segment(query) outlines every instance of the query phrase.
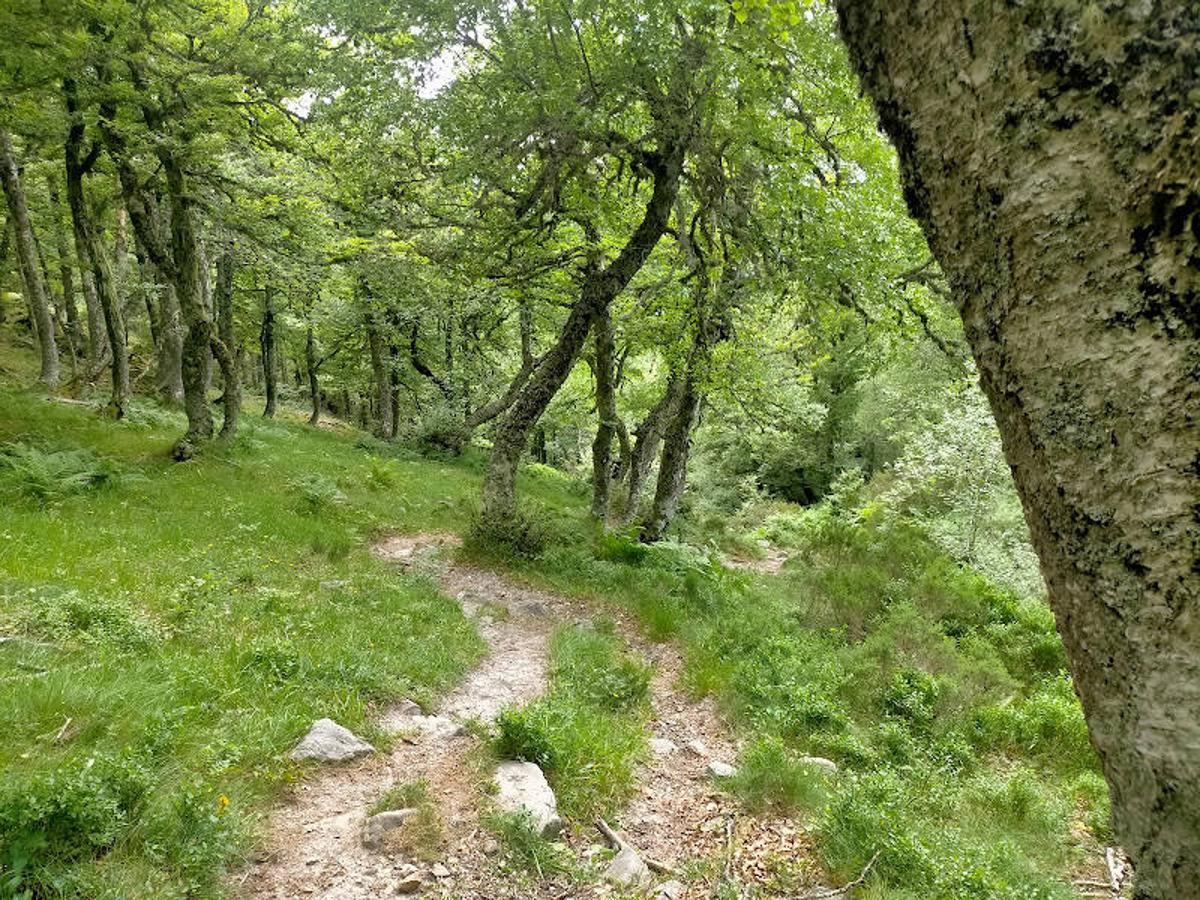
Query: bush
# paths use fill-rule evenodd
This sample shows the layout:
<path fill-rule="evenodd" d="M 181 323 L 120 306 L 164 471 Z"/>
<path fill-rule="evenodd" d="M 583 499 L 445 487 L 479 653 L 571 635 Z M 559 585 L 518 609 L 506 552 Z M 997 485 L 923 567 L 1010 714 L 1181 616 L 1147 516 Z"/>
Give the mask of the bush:
<path fill-rule="evenodd" d="M 128 757 L 94 757 L 30 778 L 11 775 L 0 785 L 0 847 L 7 848 L 8 858 L 0 857 L 6 869 L 0 876 L 9 882 L 8 887 L 18 896 L 22 888 L 34 889 L 41 883 L 40 870 L 52 860 L 75 860 L 101 854 L 114 846 L 134 820 L 149 787 L 150 777 L 138 762 Z"/>
<path fill-rule="evenodd" d="M 635 531 L 631 529 L 624 531 L 615 531 L 601 530 L 595 540 L 595 555 L 597 559 L 629 565 L 640 565 L 649 555 L 649 546 L 637 540 Z"/>
<path fill-rule="evenodd" d="M 117 474 L 114 467 L 88 450 L 45 450 L 22 443 L 15 443 L 0 450 L 0 493 L 33 500 L 43 504 L 57 503 L 71 496 L 88 492 L 112 480 Z"/>
<path fill-rule="evenodd" d="M 555 770 L 557 761 L 550 720 L 543 714 L 544 710 L 536 705 L 526 708 L 508 708 L 501 710 L 495 721 L 498 731 L 493 743 L 493 750 L 498 757 L 532 762 L 547 770 Z"/>
<path fill-rule="evenodd" d="M 532 559 L 539 558 L 552 542 L 552 533 L 548 524 L 549 513 L 541 507 L 527 507 L 516 512 L 512 519 L 504 521 L 484 516 L 481 512 L 474 517 L 464 544 L 466 551 L 509 558 Z"/>
<path fill-rule="evenodd" d="M 540 878 L 572 872 L 576 867 L 571 851 L 563 845 L 554 843 L 543 837 L 537 829 L 531 815 L 526 810 L 517 813 L 495 814 L 487 817 L 484 824 L 499 837 L 504 848 L 507 862 L 513 867 L 536 875 Z"/>
<path fill-rule="evenodd" d="M 442 456 L 458 456 L 464 451 L 470 439 L 470 433 L 464 425 L 460 413 L 447 407 L 438 407 L 424 414 L 415 422 L 409 425 L 402 436 L 403 441 L 425 455 Z"/>
<path fill-rule="evenodd" d="M 749 745 L 742 755 L 737 773 L 732 780 L 731 786 L 747 806 L 756 810 L 771 808 L 781 812 L 810 811 L 820 808 L 826 799 L 826 772 L 819 766 L 802 762 L 800 757 L 788 750 L 780 739 L 768 737 L 760 739 Z"/>

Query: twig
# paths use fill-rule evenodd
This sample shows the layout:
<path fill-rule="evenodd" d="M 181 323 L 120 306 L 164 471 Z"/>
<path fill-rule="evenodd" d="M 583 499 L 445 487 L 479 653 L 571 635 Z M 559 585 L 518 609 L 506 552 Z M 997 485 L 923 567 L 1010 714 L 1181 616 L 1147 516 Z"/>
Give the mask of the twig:
<path fill-rule="evenodd" d="M 53 742 L 56 743 L 61 743 L 73 721 L 72 717 L 67 716 L 64 722 L 54 737 Z"/>
<path fill-rule="evenodd" d="M 725 860 L 724 869 L 724 879 L 727 881 L 732 880 L 733 845 L 734 827 L 734 820 L 732 817 L 727 819 L 725 824 L 726 840 Z"/>
<path fill-rule="evenodd" d="M 601 817 L 597 817 L 595 821 L 595 825 L 605 839 L 609 842 L 613 849 L 619 851 L 625 849 L 627 842 Z"/>
<path fill-rule="evenodd" d="M 646 857 L 642 857 L 643 861 L 649 869 L 659 874 L 667 876 L 671 878 L 679 878 L 681 873 L 677 870 L 657 860 Z"/>
<path fill-rule="evenodd" d="M 1114 847 L 1107 847 L 1105 853 L 1105 859 L 1109 874 L 1111 885 L 1111 890 L 1116 894 L 1120 893 L 1122 881 L 1125 874 L 1126 868 L 1124 861 L 1119 858 Z"/>
<path fill-rule="evenodd" d="M 864 882 L 867 876 L 882 852 L 877 850 L 856 879 L 842 886 L 811 892 L 804 895 L 805 900 L 822 900 L 822 898 L 831 898 L 843 895 Z"/>

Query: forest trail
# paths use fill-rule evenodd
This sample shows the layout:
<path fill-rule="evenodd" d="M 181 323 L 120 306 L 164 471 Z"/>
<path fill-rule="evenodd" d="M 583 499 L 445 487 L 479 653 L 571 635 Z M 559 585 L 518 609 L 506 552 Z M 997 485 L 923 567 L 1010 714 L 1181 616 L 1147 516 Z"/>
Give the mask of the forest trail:
<path fill-rule="evenodd" d="M 457 600 L 488 644 L 488 654 L 432 716 L 405 701 L 384 712 L 379 727 L 399 737 L 392 749 L 350 763 L 316 768 L 273 813 L 262 853 L 229 883 L 237 897 L 355 900 L 416 892 L 423 896 L 466 898 L 563 898 L 608 897 L 620 892 L 600 878 L 583 884 L 558 876 L 535 882 L 504 872 L 499 844 L 483 824 L 489 775 L 477 742 L 462 726 L 473 720 L 491 721 L 503 707 L 528 703 L 546 689 L 548 640 L 558 624 L 590 621 L 594 612 L 586 604 L 520 585 L 502 575 L 475 566 L 448 563 L 442 551 L 458 545 L 452 534 L 385 537 L 372 548 L 378 555 L 401 566 L 434 573 L 445 594 Z M 690 883 L 676 892 L 658 894 L 655 887 L 672 876 L 656 874 L 645 895 L 675 899 L 711 896 L 719 881 L 761 883 L 769 867 L 807 855 L 806 842 L 792 823 L 740 816 L 732 797 L 718 790 L 708 770 L 709 761 L 735 762 L 738 750 L 711 700 L 691 701 L 676 687 L 683 662 L 673 645 L 648 643 L 616 610 L 604 609 L 628 643 L 655 667 L 652 682 L 651 755 L 638 772 L 639 789 L 615 824 L 643 858 L 675 870 L 688 865 Z M 372 851 L 360 839 L 370 807 L 393 785 L 425 778 L 443 837 L 432 846 L 404 843 L 407 825 L 397 832 L 401 840 Z M 581 861 L 594 856 L 605 843 L 588 823 L 569 822 L 561 838 Z"/>

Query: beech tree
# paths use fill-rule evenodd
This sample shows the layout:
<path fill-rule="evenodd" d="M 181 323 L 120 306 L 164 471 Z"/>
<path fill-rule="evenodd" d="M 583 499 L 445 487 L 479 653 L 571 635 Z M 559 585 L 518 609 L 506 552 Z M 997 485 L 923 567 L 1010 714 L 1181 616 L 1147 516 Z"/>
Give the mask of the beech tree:
<path fill-rule="evenodd" d="M 1134 860 L 1140 898 L 1200 897 L 1200 537 L 1197 409 L 1200 397 L 1200 118 L 1200 7 L 1186 0 L 1139 4 L 1080 4 L 1043 0 L 1015 5 L 936 0 L 901 5 L 867 0 L 839 2 L 841 25 L 859 74 L 900 154 L 908 205 L 947 276 L 1015 478 L 1091 733 L 1112 790 L 1116 834 Z"/>

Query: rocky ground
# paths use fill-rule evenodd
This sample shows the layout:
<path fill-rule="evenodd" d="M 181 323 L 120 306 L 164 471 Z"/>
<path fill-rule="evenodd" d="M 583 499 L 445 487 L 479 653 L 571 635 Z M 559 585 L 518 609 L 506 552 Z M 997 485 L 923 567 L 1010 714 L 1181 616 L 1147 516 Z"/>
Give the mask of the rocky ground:
<path fill-rule="evenodd" d="M 231 879 L 231 891 L 240 897 L 350 900 L 411 894 L 451 898 L 581 898 L 642 895 L 667 900 L 713 896 L 723 884 L 740 896 L 749 884 L 761 895 L 799 896 L 811 889 L 806 836 L 794 822 L 746 816 L 715 784 L 713 774 L 727 773 L 737 757 L 737 745 L 711 700 L 693 701 L 676 687 L 682 663 L 671 644 L 651 644 L 617 614 L 617 628 L 653 664 L 651 758 L 639 773 L 640 789 L 606 838 L 591 822 L 568 822 L 558 838 L 580 862 L 588 877 L 536 879 L 507 869 L 499 843 L 481 820 L 491 804 L 526 807 L 553 833 L 558 830 L 552 794 L 532 763 L 494 771 L 464 723 L 490 720 L 505 706 L 528 703 L 545 688 L 548 638 L 558 623 L 589 620 L 593 612 L 581 603 L 523 586 L 497 573 L 448 561 L 446 550 L 458 542 L 452 534 L 387 537 L 375 546 L 376 553 L 404 568 L 427 568 L 478 626 L 490 649 L 486 658 L 434 712 L 406 701 L 384 713 L 379 726 L 397 739 L 389 752 L 377 752 L 330 721 L 319 722 L 294 753 L 325 762 L 288 795 L 273 816 L 264 848 L 251 865 Z M 422 808 L 369 817 L 371 807 L 392 785 L 423 778 L 429 787 Z"/>

